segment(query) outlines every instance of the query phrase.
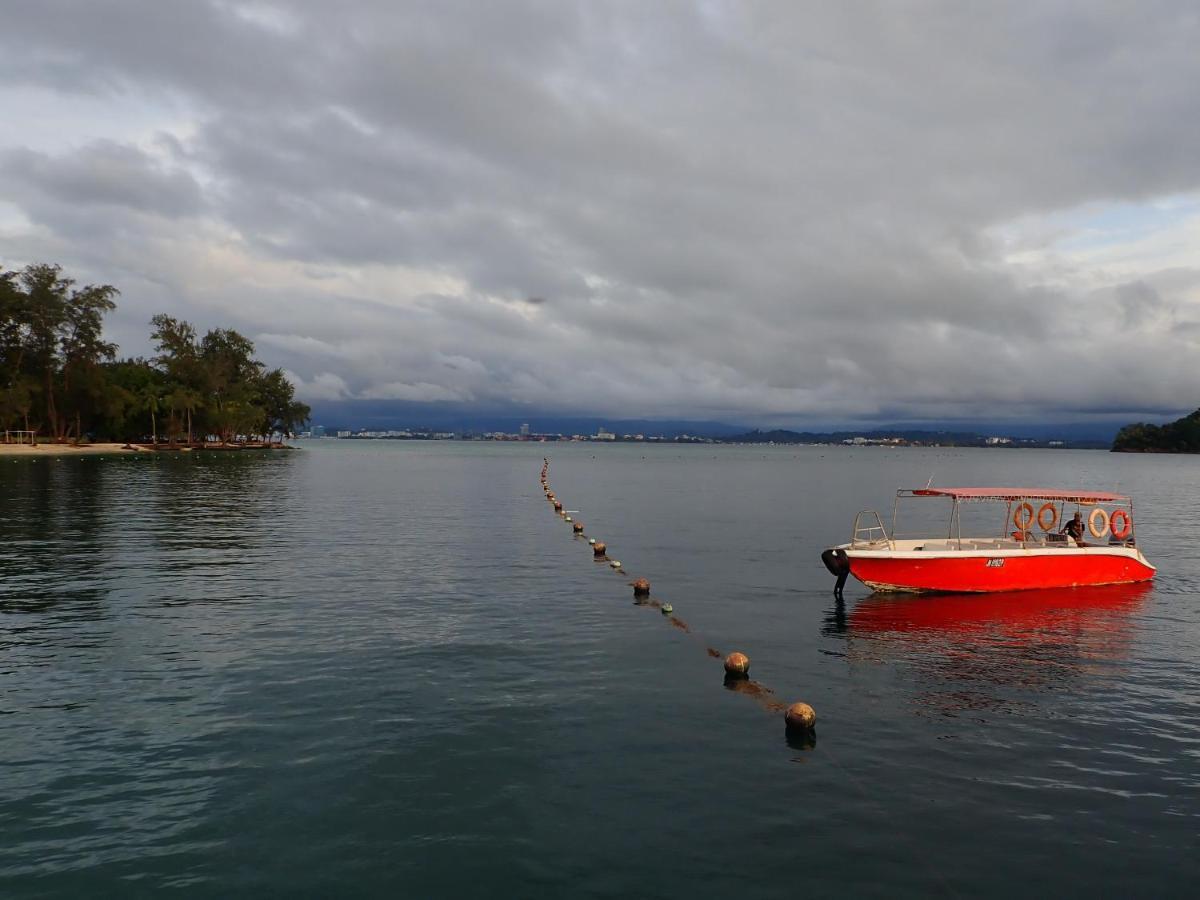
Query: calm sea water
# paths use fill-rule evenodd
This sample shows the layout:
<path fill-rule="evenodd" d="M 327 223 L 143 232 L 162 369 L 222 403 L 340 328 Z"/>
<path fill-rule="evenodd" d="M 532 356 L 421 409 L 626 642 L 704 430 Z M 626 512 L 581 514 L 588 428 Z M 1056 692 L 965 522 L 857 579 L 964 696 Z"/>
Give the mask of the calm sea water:
<path fill-rule="evenodd" d="M 286 455 L 0 461 L 0 894 L 7 897 L 146 896 L 649 897 L 930 896 L 1193 896 L 1200 873 L 1200 547 L 1195 538 L 1198 459 L 1062 451 L 372 443 L 320 442 Z M 927 483 L 1020 484 L 1119 489 L 1135 495 L 1139 543 L 1161 572 L 1153 587 L 1047 592 L 986 599 L 880 599 L 852 582 L 840 607 L 817 553 L 847 536 L 855 510 L 888 506 L 895 488 Z M 710 649 L 748 653 L 754 677 L 780 701 L 807 700 L 819 714 L 815 745 L 786 738 L 781 718 L 753 696 L 726 688 Z M 552 487 L 629 574 L 601 565 L 542 497 L 537 475 L 546 454 Z M 688 630 L 631 598 L 631 577 L 644 576 Z"/>

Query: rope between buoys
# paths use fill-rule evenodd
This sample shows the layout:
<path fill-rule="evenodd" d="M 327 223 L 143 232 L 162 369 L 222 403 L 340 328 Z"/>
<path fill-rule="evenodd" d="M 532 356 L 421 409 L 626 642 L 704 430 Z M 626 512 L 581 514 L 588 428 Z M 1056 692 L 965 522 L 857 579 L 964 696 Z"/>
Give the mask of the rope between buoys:
<path fill-rule="evenodd" d="M 728 689 L 750 696 L 765 710 L 774 714 L 789 710 L 789 731 L 794 729 L 791 718 L 791 711 L 801 706 L 811 715 L 811 707 L 803 703 L 796 703 L 790 707 L 776 700 L 774 690 L 748 677 L 749 659 L 738 651 L 729 655 L 725 661 L 725 685 Z M 686 622 L 674 614 L 674 609 L 671 603 L 650 598 L 650 582 L 644 578 L 638 578 L 628 584 L 634 588 L 635 605 L 659 609 L 672 626 L 695 638 L 699 639 Z M 548 458 L 544 458 L 541 474 L 541 484 L 548 499 L 552 502 L 556 514 L 571 522 L 566 510 L 549 485 L 548 476 L 549 465 Z M 589 537 L 588 542 L 597 561 L 608 562 L 610 567 L 623 576 L 628 574 L 619 561 L 608 558 L 606 544 L 598 539 Z M 722 654 L 712 646 L 705 645 L 706 654 L 711 658 L 722 659 Z M 584 537 L 581 523 L 575 522 L 573 529 L 574 537 Z M 742 668 L 740 662 L 731 671 L 730 661 L 737 657 L 746 660 Z"/>

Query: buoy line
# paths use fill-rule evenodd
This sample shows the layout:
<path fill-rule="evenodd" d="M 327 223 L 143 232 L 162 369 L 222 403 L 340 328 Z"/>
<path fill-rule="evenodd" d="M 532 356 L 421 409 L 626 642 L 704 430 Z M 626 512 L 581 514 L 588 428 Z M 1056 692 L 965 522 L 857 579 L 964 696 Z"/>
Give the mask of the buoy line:
<path fill-rule="evenodd" d="M 787 744 L 790 748 L 808 751 L 815 747 L 816 712 L 806 702 L 795 702 L 789 705 L 778 701 L 772 689 L 749 678 L 750 659 L 744 654 L 736 651 L 724 657 L 724 685 L 727 689 L 747 696 L 756 702 L 766 711 L 774 715 L 783 714 Z M 650 597 L 648 580 L 640 578 L 628 583 L 635 588 L 634 604 L 659 609 L 673 626 L 695 636 L 685 622 L 674 615 L 672 605 Z M 606 543 L 593 537 L 587 537 L 595 562 L 606 562 L 621 575 L 627 574 L 618 560 L 608 560 Z M 864 798 L 870 796 L 855 772 L 847 768 L 834 755 L 827 755 L 827 759 L 844 772 L 850 782 Z M 560 517 L 565 515 L 548 482 L 549 458 L 544 458 L 541 479 L 543 489 L 549 500 L 555 503 L 555 511 Z M 948 884 L 943 874 L 928 857 L 921 855 L 921 861 L 932 876 L 948 889 Z M 705 651 L 710 658 L 722 659 L 722 653 L 714 647 L 706 646 Z M 645 594 L 637 594 L 639 581 L 645 584 Z M 575 537 L 586 537 L 581 529 L 573 529 Z"/>
<path fill-rule="evenodd" d="M 778 701 L 773 690 L 749 678 L 750 658 L 740 651 L 734 651 L 723 657 L 724 684 L 727 689 L 749 696 L 767 711 L 773 714 L 783 713 L 789 745 L 809 749 L 815 745 L 816 713 L 809 704 L 802 702 L 787 704 Z M 540 479 L 542 488 L 556 515 L 572 525 L 573 537 L 586 539 L 596 562 L 606 563 L 619 574 L 628 575 L 620 561 L 607 557 L 608 547 L 605 542 L 585 534 L 584 524 L 568 513 L 578 514 L 579 510 L 566 510 L 552 489 L 548 480 L 549 460 L 544 456 Z M 672 625 L 688 634 L 693 634 L 687 623 L 675 615 L 673 604 L 652 598 L 650 581 L 642 576 L 628 583 L 633 589 L 635 605 L 657 608 Z M 708 657 L 722 659 L 722 653 L 710 646 L 705 647 Z"/>

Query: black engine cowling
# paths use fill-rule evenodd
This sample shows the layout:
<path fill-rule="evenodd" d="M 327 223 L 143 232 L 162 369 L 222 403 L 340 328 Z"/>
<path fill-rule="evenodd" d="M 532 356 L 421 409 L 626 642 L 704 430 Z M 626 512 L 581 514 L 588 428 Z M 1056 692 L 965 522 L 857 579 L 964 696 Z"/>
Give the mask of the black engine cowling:
<path fill-rule="evenodd" d="M 850 565 L 848 556 L 844 550 L 839 548 L 830 548 L 822 552 L 821 557 L 823 563 L 831 574 L 837 578 L 834 591 L 836 597 L 840 600 L 845 583 L 850 573 Z"/>
<path fill-rule="evenodd" d="M 849 573 L 849 560 L 845 550 L 838 548 L 831 548 L 822 552 L 821 559 L 824 564 L 830 573 L 835 576 L 839 576 Z"/>

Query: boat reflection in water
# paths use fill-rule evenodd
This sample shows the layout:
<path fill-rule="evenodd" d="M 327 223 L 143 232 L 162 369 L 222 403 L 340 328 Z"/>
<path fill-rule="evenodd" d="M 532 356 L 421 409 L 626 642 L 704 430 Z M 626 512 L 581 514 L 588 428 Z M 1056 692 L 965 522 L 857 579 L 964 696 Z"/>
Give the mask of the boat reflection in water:
<path fill-rule="evenodd" d="M 843 636 L 850 665 L 895 664 L 913 672 L 921 683 L 918 702 L 927 713 L 953 715 L 970 710 L 1005 708 L 1013 711 L 1036 702 L 1038 693 L 1081 686 L 1090 678 L 1114 674 L 1129 656 L 1136 614 L 1153 590 L 1150 582 L 1109 586 L 968 595 L 922 595 L 874 594 L 854 604 L 848 613 L 840 601 L 826 618 L 825 634 Z"/>

